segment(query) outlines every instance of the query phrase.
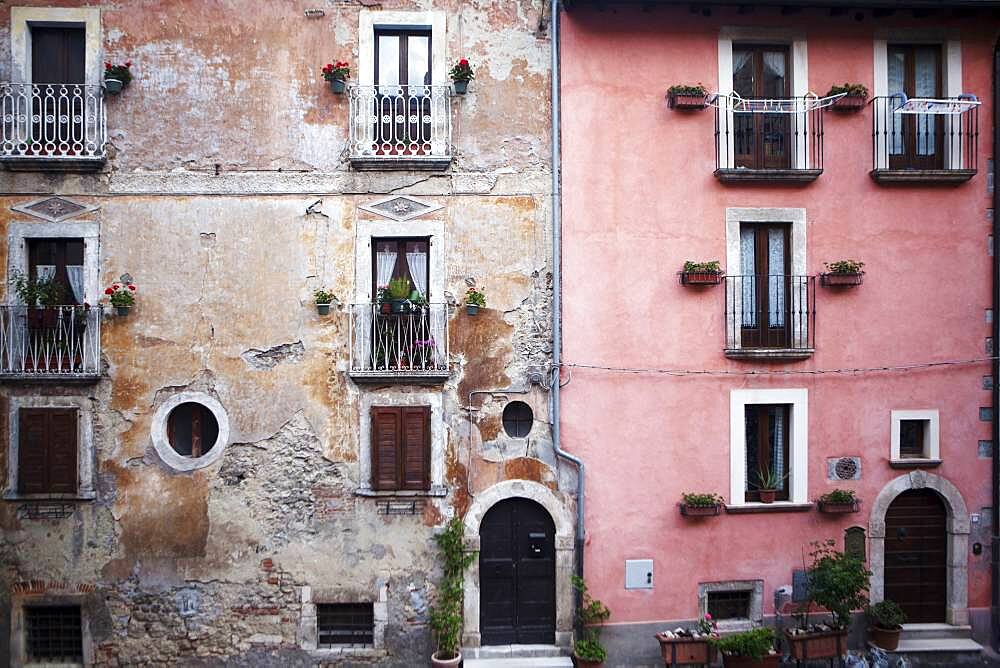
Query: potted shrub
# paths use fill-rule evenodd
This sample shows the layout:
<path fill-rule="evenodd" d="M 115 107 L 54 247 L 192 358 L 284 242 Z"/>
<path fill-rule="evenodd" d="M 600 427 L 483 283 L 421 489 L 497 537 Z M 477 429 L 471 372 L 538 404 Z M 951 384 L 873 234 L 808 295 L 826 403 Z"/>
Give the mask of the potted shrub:
<path fill-rule="evenodd" d="M 813 550 L 810 554 L 814 562 L 806 569 L 809 599 L 799 620 L 800 628 L 785 630 L 792 658 L 797 660 L 831 658 L 843 655 L 847 649 L 847 632 L 852 620 L 852 612 L 866 604 L 870 573 L 860 558 L 835 550 L 833 539 L 820 543 L 812 542 Z M 813 602 L 826 609 L 833 616 L 830 624 L 809 625 L 809 610 Z"/>
<path fill-rule="evenodd" d="M 682 493 L 682 503 L 679 504 L 681 515 L 690 517 L 707 516 L 713 516 L 718 515 L 723 504 L 723 500 L 719 495 L 712 493 Z"/>
<path fill-rule="evenodd" d="M 110 62 L 105 62 L 104 81 L 104 86 L 106 91 L 111 94 L 118 94 L 131 82 L 132 76 L 130 71 L 131 61 L 127 61 L 121 65 L 115 65 Z"/>
<path fill-rule="evenodd" d="M 463 573 L 477 556 L 475 552 L 465 552 L 463 544 L 463 525 L 460 518 L 456 517 L 450 520 L 443 530 L 434 538 L 441 551 L 443 578 L 437 589 L 434 603 L 430 611 L 430 625 L 436 639 L 437 647 L 431 658 L 431 663 L 435 668 L 456 667 L 461 664 L 460 639 L 462 625 L 463 599 Z"/>
<path fill-rule="evenodd" d="M 453 82 L 455 93 L 461 95 L 466 94 L 470 80 L 474 79 L 474 73 L 467 59 L 462 58 L 449 70 L 449 75 Z"/>
<path fill-rule="evenodd" d="M 717 626 L 711 615 L 706 613 L 695 629 L 676 628 L 672 631 L 668 630 L 655 634 L 660 644 L 661 653 L 665 666 L 692 665 L 705 665 L 715 663 L 717 656 L 717 650 L 710 640 L 718 638 Z"/>
<path fill-rule="evenodd" d="M 409 279 L 401 277 L 397 277 L 390 280 L 386 290 L 390 307 L 390 312 L 394 314 L 403 313 L 406 309 L 406 305 L 411 289 L 411 285 Z"/>
<path fill-rule="evenodd" d="M 680 273 L 682 285 L 716 285 L 720 283 L 723 275 L 718 259 L 713 261 L 701 262 L 685 261 L 683 269 Z"/>
<path fill-rule="evenodd" d="M 820 512 L 832 514 L 840 514 L 857 512 L 859 508 L 859 501 L 852 490 L 834 489 L 822 495 L 818 500 L 818 505 Z"/>
<path fill-rule="evenodd" d="M 468 315 L 477 315 L 479 308 L 485 308 L 486 304 L 486 301 L 484 292 L 473 287 L 469 287 L 465 297 L 465 303 Z"/>
<path fill-rule="evenodd" d="M 906 621 L 906 615 L 899 605 L 892 601 L 887 599 L 866 607 L 866 615 L 872 625 L 870 631 L 871 641 L 877 646 L 886 650 L 892 651 L 897 649 L 902 626 Z"/>
<path fill-rule="evenodd" d="M 706 105 L 706 99 L 707 91 L 701 83 L 694 85 L 686 85 L 680 84 L 671 86 L 668 90 L 667 97 L 670 108 L 681 110 L 696 110 L 703 109 Z"/>
<path fill-rule="evenodd" d="M 109 298 L 109 302 L 116 310 L 116 314 L 120 316 L 128 316 L 130 309 L 135 303 L 135 299 L 134 294 L 137 288 L 132 284 L 114 283 L 111 287 L 106 288 L 105 293 Z"/>
<path fill-rule="evenodd" d="M 775 635 L 771 629 L 766 627 L 760 627 L 743 632 L 737 633 L 720 638 L 716 638 L 709 640 L 723 656 L 723 663 L 726 668 L 770 668 L 778 666 L 781 658 L 774 648 Z"/>
<path fill-rule="evenodd" d="M 769 468 L 765 467 L 758 470 L 757 490 L 760 502 L 767 504 L 774 503 L 778 487 L 787 476 L 779 473 Z"/>
<path fill-rule="evenodd" d="M 824 263 L 828 271 L 821 274 L 821 284 L 828 287 L 848 287 L 860 285 L 863 281 L 864 271 L 863 272 L 864 263 L 856 260 L 848 259 L 828 263 Z"/>
<path fill-rule="evenodd" d="M 46 328 L 53 328 L 57 326 L 59 313 L 54 307 L 62 304 L 65 299 L 65 287 L 53 278 L 31 278 L 16 270 L 12 276 L 12 286 L 19 300 L 27 307 L 27 327 L 39 329 Z"/>
<path fill-rule="evenodd" d="M 319 315 L 323 316 L 328 315 L 330 311 L 330 307 L 333 302 L 337 301 L 337 297 L 331 292 L 324 289 L 319 289 L 314 292 L 315 304 Z"/>
<path fill-rule="evenodd" d="M 865 85 L 857 83 L 846 83 L 842 85 L 833 85 L 827 93 L 827 97 L 844 93 L 845 95 L 834 102 L 831 108 L 835 111 L 850 112 L 856 111 L 863 108 L 870 93 Z"/>
<path fill-rule="evenodd" d="M 330 83 L 333 93 L 338 94 L 343 94 L 346 88 L 346 80 L 350 75 L 350 68 L 348 62 L 327 63 L 321 70 L 323 78 Z"/>
<path fill-rule="evenodd" d="M 583 627 L 583 637 L 576 641 L 573 651 L 573 657 L 576 668 L 600 668 L 607 658 L 607 652 L 600 642 L 601 625 L 610 618 L 611 613 L 607 607 L 600 601 L 591 597 L 584 579 L 575 575 L 572 578 L 572 583 L 579 595 L 579 607 L 577 611 L 577 619 Z"/>

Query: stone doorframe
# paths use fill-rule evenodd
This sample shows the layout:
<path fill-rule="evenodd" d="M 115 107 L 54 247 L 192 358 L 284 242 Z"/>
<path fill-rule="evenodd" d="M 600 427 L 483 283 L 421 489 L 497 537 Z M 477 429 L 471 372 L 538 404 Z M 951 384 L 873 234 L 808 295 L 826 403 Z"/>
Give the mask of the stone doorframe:
<path fill-rule="evenodd" d="M 555 526 L 555 570 L 556 606 L 555 645 L 568 648 L 573 644 L 573 590 L 571 578 L 574 572 L 574 527 L 571 515 L 552 491 L 542 484 L 524 480 L 507 480 L 499 483 L 477 494 L 464 518 L 464 544 L 466 552 L 478 552 L 480 548 L 480 525 L 488 510 L 502 500 L 513 498 L 529 499 L 538 503 L 548 512 Z M 463 647 L 481 647 L 480 616 L 480 583 L 478 558 L 466 571 L 464 577 L 464 630 L 462 638 Z"/>
<path fill-rule="evenodd" d="M 970 520 L 966 505 L 958 489 L 945 478 L 919 469 L 893 479 L 882 490 L 872 505 L 869 527 L 870 545 L 870 567 L 872 574 L 870 581 L 870 598 L 873 603 L 884 599 L 884 566 L 885 518 L 890 505 L 902 492 L 915 489 L 930 489 L 935 491 L 943 502 L 947 513 L 946 530 L 947 536 L 946 623 L 954 625 L 969 625 L 968 602 L 968 541 L 970 530 Z"/>

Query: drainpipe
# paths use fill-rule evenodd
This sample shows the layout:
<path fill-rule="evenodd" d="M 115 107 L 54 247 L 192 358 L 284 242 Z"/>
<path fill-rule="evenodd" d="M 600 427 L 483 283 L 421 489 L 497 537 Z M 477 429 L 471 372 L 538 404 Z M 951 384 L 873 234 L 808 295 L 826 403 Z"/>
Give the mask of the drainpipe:
<path fill-rule="evenodd" d="M 991 543 L 991 645 L 995 651 L 1000 651 L 1000 533 L 1000 456 L 1000 389 L 1000 361 L 997 357 L 1000 340 L 1000 186 L 998 170 L 1000 163 L 1000 137 L 997 132 L 1000 121 L 1000 56 L 1000 43 L 994 53 L 993 102 L 992 132 L 993 136 L 993 203 L 992 232 L 993 236 L 992 291 L 992 370 L 992 413 L 991 428 L 992 462 Z"/>

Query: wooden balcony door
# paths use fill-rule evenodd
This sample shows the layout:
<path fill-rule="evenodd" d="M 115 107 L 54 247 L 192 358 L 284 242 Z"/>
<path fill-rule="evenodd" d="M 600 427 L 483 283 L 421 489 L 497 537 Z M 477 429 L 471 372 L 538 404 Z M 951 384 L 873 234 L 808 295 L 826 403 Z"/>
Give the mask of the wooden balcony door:
<path fill-rule="evenodd" d="M 733 112 L 734 138 L 734 167 L 753 169 L 791 169 L 791 156 L 794 149 L 792 129 L 793 114 L 783 113 L 757 113 Z M 733 45 L 733 88 L 735 93 L 743 98 L 787 98 L 790 94 L 789 51 L 787 46 L 744 45 Z"/>
<path fill-rule="evenodd" d="M 430 88 L 425 88 L 432 84 L 431 42 L 432 36 L 430 30 L 408 29 L 378 29 L 375 34 L 375 81 L 377 93 L 375 99 L 377 120 L 375 131 L 379 143 L 404 144 L 407 153 L 417 153 L 430 143 L 431 122 L 427 122 L 431 115 Z"/>
<path fill-rule="evenodd" d="M 942 169 L 944 165 L 944 150 L 945 116 L 929 114 L 896 114 L 891 111 L 900 103 L 900 99 L 890 100 L 890 112 L 887 120 L 889 132 L 889 169 L 908 169 L 927 170 Z M 941 96 L 941 49 L 939 45 L 890 45 L 888 49 L 888 91 L 890 96 L 902 93 L 908 98 L 936 98 Z"/>
<path fill-rule="evenodd" d="M 744 224 L 741 228 L 741 263 L 742 283 L 740 287 L 741 309 L 741 348 L 788 348 L 791 342 L 790 313 L 790 226 L 786 224 Z"/>
<path fill-rule="evenodd" d="M 58 144 L 82 143 L 84 139 L 83 119 L 85 106 L 85 98 L 83 89 L 74 89 L 74 85 L 85 84 L 85 29 L 81 27 L 31 27 L 31 79 L 33 84 L 67 84 L 67 96 L 78 103 L 78 108 L 63 107 L 69 103 L 65 100 L 60 104 L 57 90 L 54 95 L 46 95 L 44 91 L 32 100 L 33 115 L 41 119 L 32 125 L 33 138 L 40 143 L 56 144 L 55 151 L 70 152 L 65 145 L 60 151 Z M 69 120 L 74 115 L 80 117 L 79 121 Z"/>

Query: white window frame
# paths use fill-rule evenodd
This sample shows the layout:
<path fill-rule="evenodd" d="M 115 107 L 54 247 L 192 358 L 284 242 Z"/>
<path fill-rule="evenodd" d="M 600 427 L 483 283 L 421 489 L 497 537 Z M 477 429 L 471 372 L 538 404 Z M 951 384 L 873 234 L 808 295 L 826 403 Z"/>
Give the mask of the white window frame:
<path fill-rule="evenodd" d="M 444 85 L 448 83 L 446 13 L 442 11 L 410 12 L 406 11 L 384 11 L 362 10 L 359 14 L 359 50 L 357 80 L 360 85 L 373 86 L 375 79 L 374 57 L 375 41 L 375 30 L 382 28 L 402 28 L 427 29 L 431 31 L 431 85 Z"/>
<path fill-rule="evenodd" d="M 230 441 L 230 426 L 227 412 L 220 402 L 209 394 L 201 392 L 186 391 L 172 395 L 158 407 L 152 419 L 151 438 L 154 448 L 163 462 L 175 471 L 186 472 L 206 467 L 221 459 Z M 170 413 L 183 403 L 197 403 L 208 409 L 216 419 L 218 430 L 216 441 L 208 452 L 198 457 L 188 457 L 177 452 L 169 442 L 168 433 L 168 424 Z"/>
<path fill-rule="evenodd" d="M 806 35 L 803 31 L 778 28 L 731 26 L 724 26 L 720 28 L 718 40 L 718 71 L 719 91 L 720 95 L 731 95 L 734 89 L 733 54 L 733 43 L 785 44 L 790 47 L 791 82 L 790 89 L 792 97 L 801 97 L 809 93 L 808 80 L 808 55 Z M 805 131 L 797 133 L 796 147 L 791 164 L 793 169 L 806 169 L 811 167 L 808 163 L 808 127 Z M 728 164 L 718 164 L 720 169 L 734 169 L 733 132 L 719 134 L 719 154 Z M 726 113 L 728 127 L 733 127 L 733 116 L 731 111 L 719 110 L 718 113 Z"/>
<path fill-rule="evenodd" d="M 57 27 L 63 24 L 67 27 L 83 27 L 85 31 L 85 80 L 86 84 L 101 85 L 103 78 L 103 70 L 101 62 L 102 38 L 100 8 L 11 7 L 11 19 L 10 30 L 12 66 L 11 71 L 13 83 L 29 83 L 33 81 L 31 67 L 31 26 Z"/>
<path fill-rule="evenodd" d="M 730 401 L 730 499 L 727 505 L 749 507 L 808 504 L 808 389 L 749 389 L 731 390 Z M 789 500 L 765 504 L 745 501 L 746 444 L 745 439 L 745 405 L 780 404 L 790 405 L 788 481 L 789 485 Z"/>
<path fill-rule="evenodd" d="M 8 500 L 41 499 L 94 500 L 96 496 L 94 485 L 94 417 L 90 399 L 82 396 L 26 396 L 14 395 L 8 397 L 8 424 L 9 442 L 7 464 L 6 486 L 3 493 L 3 498 Z M 72 408 L 77 410 L 77 490 L 75 494 L 31 493 L 27 494 L 18 492 L 19 440 L 19 411 L 23 408 L 55 408 L 59 409 Z"/>
<path fill-rule="evenodd" d="M 46 238 L 84 239 L 84 301 L 92 305 L 97 305 L 102 295 L 100 284 L 100 256 L 99 252 L 100 226 L 98 222 L 69 221 L 65 222 L 11 222 L 8 231 L 8 249 L 7 270 L 8 280 L 17 273 L 28 275 L 29 261 L 27 244 L 28 240 Z M 7 303 L 11 305 L 20 304 L 13 290 L 8 290 Z"/>
<path fill-rule="evenodd" d="M 917 464 L 923 462 L 940 460 L 940 420 L 939 411 L 934 409 L 922 409 L 918 410 L 891 410 L 890 460 L 894 463 Z M 924 456 L 920 458 L 910 457 L 900 457 L 900 424 L 902 420 L 920 420 L 926 422 L 924 434 Z"/>

